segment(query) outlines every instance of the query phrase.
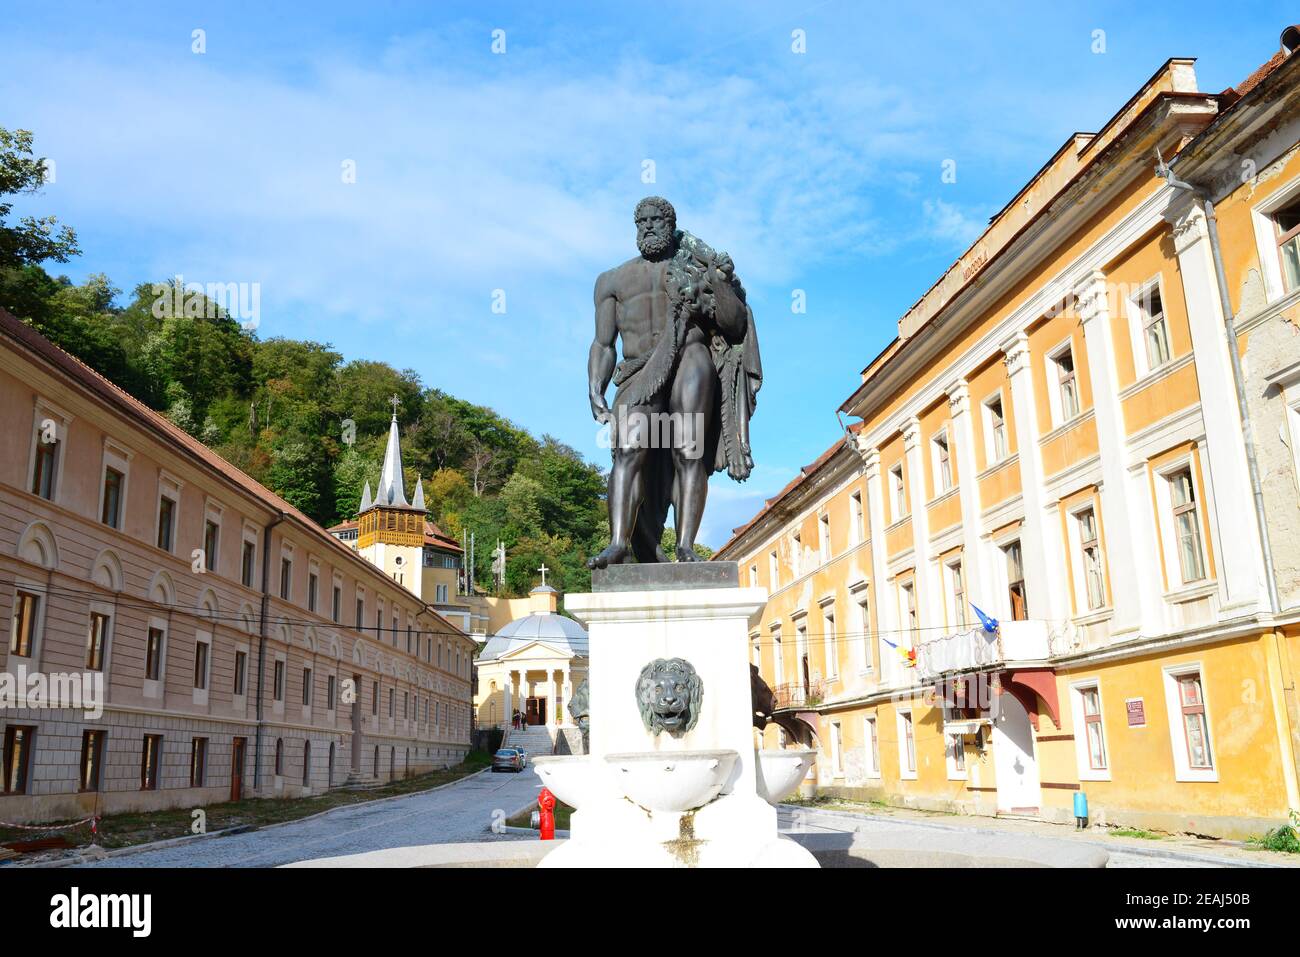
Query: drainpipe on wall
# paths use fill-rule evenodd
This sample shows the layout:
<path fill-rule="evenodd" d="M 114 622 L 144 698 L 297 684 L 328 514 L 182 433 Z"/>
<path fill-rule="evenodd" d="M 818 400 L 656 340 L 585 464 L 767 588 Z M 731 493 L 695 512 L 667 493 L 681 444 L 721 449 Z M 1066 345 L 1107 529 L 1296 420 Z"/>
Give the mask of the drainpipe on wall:
<path fill-rule="evenodd" d="M 1223 259 L 1214 206 L 1208 190 L 1178 179 L 1158 151 L 1156 173 L 1173 188 L 1189 192 L 1201 202 L 1204 211 L 1225 327 L 1225 333 L 1243 437 L 1258 533 L 1260 538 L 1270 612 L 1274 616 L 1280 613 L 1281 605 L 1277 584 L 1252 425 L 1249 412 L 1234 317 Z M 1292 729 L 1295 689 L 1286 685 L 1286 651 L 1281 630 L 1274 626 L 1271 630 L 1273 646 L 1266 658 L 1280 740 L 1279 744 L 1284 766 L 1284 777 L 1289 807 L 1300 807 L 1300 782 L 1297 778 L 1297 741 Z"/>
<path fill-rule="evenodd" d="M 266 649 L 266 642 L 268 635 L 270 534 L 272 529 L 285 520 L 284 512 L 277 512 L 276 517 L 264 526 L 262 540 L 261 597 L 260 606 L 260 620 L 258 644 L 255 753 L 255 763 L 253 785 L 255 791 L 259 790 L 262 764 L 261 758 L 264 733 L 264 702 L 263 689 Z"/>

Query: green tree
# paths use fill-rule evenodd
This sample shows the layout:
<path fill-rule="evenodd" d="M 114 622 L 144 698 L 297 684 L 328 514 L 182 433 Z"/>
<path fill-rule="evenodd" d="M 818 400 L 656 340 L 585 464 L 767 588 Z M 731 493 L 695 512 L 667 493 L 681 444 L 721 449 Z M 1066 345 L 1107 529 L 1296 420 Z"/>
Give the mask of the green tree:
<path fill-rule="evenodd" d="M 45 181 L 47 170 L 47 159 L 33 155 L 33 134 L 24 130 L 10 131 L 0 126 L 0 268 L 16 268 L 49 260 L 66 263 L 70 257 L 80 254 L 75 231 L 67 225 L 59 226 L 56 216 L 22 217 L 15 225 L 6 221 L 14 204 L 5 198 L 13 195 L 38 192 Z"/>

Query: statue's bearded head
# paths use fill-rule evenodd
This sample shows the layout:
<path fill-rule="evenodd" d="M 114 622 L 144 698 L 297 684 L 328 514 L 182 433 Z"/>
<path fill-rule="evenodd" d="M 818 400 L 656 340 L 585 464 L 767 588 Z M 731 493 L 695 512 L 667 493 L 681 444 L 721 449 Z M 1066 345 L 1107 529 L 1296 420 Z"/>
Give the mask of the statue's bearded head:
<path fill-rule="evenodd" d="M 637 245 L 642 256 L 648 259 L 658 259 L 671 254 L 675 251 L 676 216 L 674 207 L 664 198 L 652 196 L 639 201 L 635 211 L 635 220 L 637 231 Z"/>

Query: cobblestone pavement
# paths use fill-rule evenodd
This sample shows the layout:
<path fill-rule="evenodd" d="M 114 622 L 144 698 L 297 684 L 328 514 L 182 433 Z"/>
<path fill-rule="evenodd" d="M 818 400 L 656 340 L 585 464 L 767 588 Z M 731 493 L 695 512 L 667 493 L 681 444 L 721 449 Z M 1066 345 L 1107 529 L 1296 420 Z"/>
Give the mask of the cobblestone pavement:
<path fill-rule="evenodd" d="M 520 839 L 491 833 L 494 810 L 512 815 L 536 796 L 540 783 L 530 769 L 514 774 L 488 772 L 476 774 L 439 789 L 388 800 L 336 809 L 309 819 L 235 835 L 203 839 L 176 846 L 128 854 L 80 865 L 99 867 L 272 867 L 295 861 L 421 844 Z"/>
<path fill-rule="evenodd" d="M 1175 836 L 1154 840 L 1113 836 L 1105 829 L 1095 827 L 1081 833 L 1065 826 L 1030 820 L 930 814 L 895 808 L 861 810 L 839 806 L 829 809 L 786 806 L 780 808 L 780 830 L 848 832 L 860 827 L 881 830 L 895 828 L 902 832 L 914 828 L 937 828 L 955 831 L 1001 832 L 1010 835 L 1029 835 L 1050 840 L 1081 842 L 1104 848 L 1109 854 L 1108 868 L 1122 868 L 1300 867 L 1300 856 L 1247 849 L 1238 844 Z"/>

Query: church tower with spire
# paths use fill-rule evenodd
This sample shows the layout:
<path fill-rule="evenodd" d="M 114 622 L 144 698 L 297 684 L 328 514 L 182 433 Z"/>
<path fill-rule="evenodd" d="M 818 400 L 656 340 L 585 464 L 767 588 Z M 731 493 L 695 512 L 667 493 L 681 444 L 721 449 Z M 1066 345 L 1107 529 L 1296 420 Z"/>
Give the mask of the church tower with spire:
<path fill-rule="evenodd" d="M 365 485 L 357 517 L 356 546 L 358 553 L 417 596 L 422 598 L 422 557 L 425 539 L 426 512 L 422 482 L 418 479 L 409 503 L 405 494 L 397 414 L 398 398 L 394 395 L 390 401 L 394 407 L 378 489 L 373 496 L 368 480 Z"/>

